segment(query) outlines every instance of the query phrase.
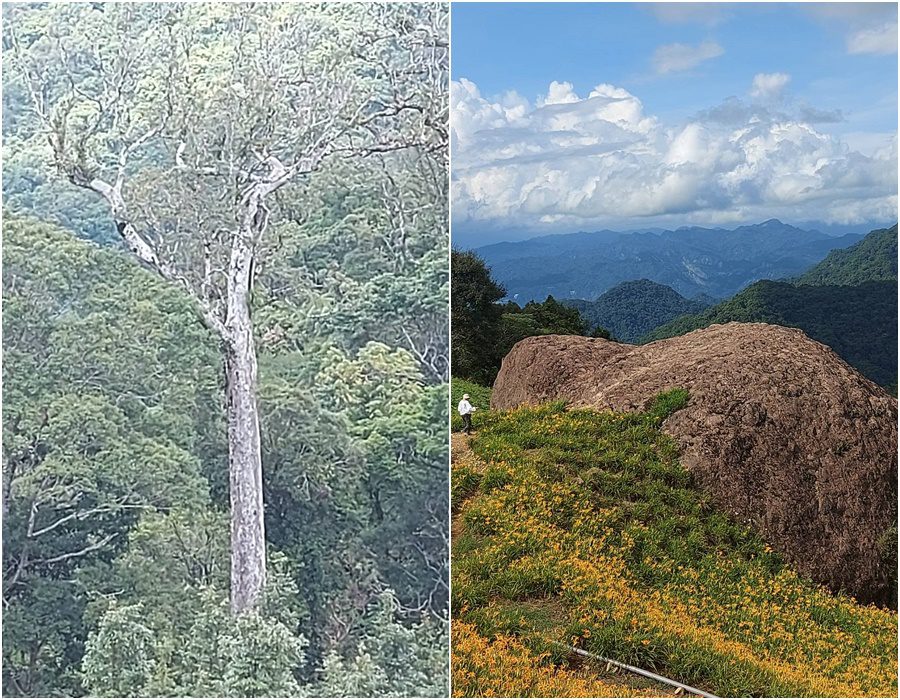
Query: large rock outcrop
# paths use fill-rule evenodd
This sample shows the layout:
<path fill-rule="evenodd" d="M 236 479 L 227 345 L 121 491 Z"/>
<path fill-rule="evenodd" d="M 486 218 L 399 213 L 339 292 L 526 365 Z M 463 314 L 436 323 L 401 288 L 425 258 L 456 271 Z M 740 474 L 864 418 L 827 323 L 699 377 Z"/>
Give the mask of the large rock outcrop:
<path fill-rule="evenodd" d="M 772 325 L 728 323 L 639 347 L 578 336 L 535 336 L 519 342 L 505 358 L 493 389 L 491 408 L 502 409 L 563 398 L 571 405 L 626 411 L 645 409 L 659 392 L 678 387 L 690 390 L 690 403 L 665 421 L 663 429 L 680 443 L 683 463 L 691 470 L 699 487 L 711 494 L 718 506 L 756 529 L 802 573 L 834 589 L 847 591 L 865 602 L 889 603 L 893 599 L 897 511 L 897 400 L 842 361 L 833 351 L 797 330 Z"/>

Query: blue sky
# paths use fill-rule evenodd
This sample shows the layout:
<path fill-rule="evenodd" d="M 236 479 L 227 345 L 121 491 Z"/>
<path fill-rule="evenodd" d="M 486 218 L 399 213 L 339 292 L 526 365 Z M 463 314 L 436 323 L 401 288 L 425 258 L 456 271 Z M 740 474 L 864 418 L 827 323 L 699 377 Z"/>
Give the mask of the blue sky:
<path fill-rule="evenodd" d="M 881 220 L 896 208 L 897 12 L 896 4 L 784 4 L 454 3 L 452 9 L 454 231 L 462 235 L 517 231 L 533 233 L 607 226 L 613 228 L 690 223 L 739 223 L 772 216 L 800 221 L 814 218 L 841 225 Z M 629 205 L 619 211 L 597 194 L 619 184 Z M 656 185 L 671 193 L 649 192 Z"/>

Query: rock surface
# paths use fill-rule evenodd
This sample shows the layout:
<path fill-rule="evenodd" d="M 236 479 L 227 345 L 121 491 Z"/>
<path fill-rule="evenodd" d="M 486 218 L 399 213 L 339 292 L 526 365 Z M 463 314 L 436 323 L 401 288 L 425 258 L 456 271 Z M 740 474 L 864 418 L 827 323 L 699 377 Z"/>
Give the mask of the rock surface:
<path fill-rule="evenodd" d="M 681 387 L 690 391 L 689 404 L 666 420 L 663 429 L 680 443 L 683 463 L 693 474 L 699 487 L 712 495 L 718 507 L 755 529 L 801 573 L 833 589 L 848 592 L 863 602 L 891 603 L 895 598 L 892 568 L 896 562 L 897 476 L 897 400 L 846 364 L 830 348 L 808 338 L 802 331 L 765 324 L 728 323 L 639 347 L 579 336 L 535 336 L 517 343 L 505 359 L 494 385 L 491 406 L 500 410 L 562 398 L 573 406 L 629 411 L 645 409 L 659 392 Z"/>

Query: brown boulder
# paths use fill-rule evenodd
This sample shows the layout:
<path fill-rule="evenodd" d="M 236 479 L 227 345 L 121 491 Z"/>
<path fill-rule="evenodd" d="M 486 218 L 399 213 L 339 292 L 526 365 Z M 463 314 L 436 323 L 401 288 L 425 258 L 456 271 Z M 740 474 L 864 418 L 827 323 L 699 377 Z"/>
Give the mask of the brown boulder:
<path fill-rule="evenodd" d="M 841 360 L 829 347 L 809 339 L 802 331 L 765 324 L 728 323 L 638 347 L 575 335 L 530 337 L 516 344 L 504 360 L 494 385 L 491 405 L 495 410 L 561 399 L 574 406 L 629 411 L 645 409 L 658 393 L 675 387 L 690 390 L 689 404 L 666 420 L 663 429 L 681 445 L 683 463 L 720 507 L 754 528 L 801 573 L 836 590 L 845 590 L 865 602 L 889 603 L 894 595 L 893 569 L 896 553 L 897 491 L 897 400 Z"/>

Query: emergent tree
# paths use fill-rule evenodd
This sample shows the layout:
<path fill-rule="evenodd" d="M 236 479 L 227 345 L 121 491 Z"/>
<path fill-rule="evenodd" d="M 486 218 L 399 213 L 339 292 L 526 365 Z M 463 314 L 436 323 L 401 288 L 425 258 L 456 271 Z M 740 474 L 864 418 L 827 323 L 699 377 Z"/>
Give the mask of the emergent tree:
<path fill-rule="evenodd" d="M 34 143 L 44 140 L 47 160 L 71 184 L 95 194 L 104 203 L 127 249 L 141 262 L 190 294 L 204 323 L 217 336 L 225 364 L 231 511 L 231 606 L 234 614 L 255 607 L 265 584 L 266 564 L 259 418 L 257 404 L 257 355 L 251 311 L 251 290 L 273 242 L 266 236 L 271 222 L 279 216 L 286 189 L 333 158 L 353 159 L 401 150 L 443 150 L 447 142 L 445 91 L 447 62 L 446 13 L 441 4 L 153 4 L 81 3 L 7 8 L 3 39 L 17 86 L 29 95 L 34 115 Z"/>

